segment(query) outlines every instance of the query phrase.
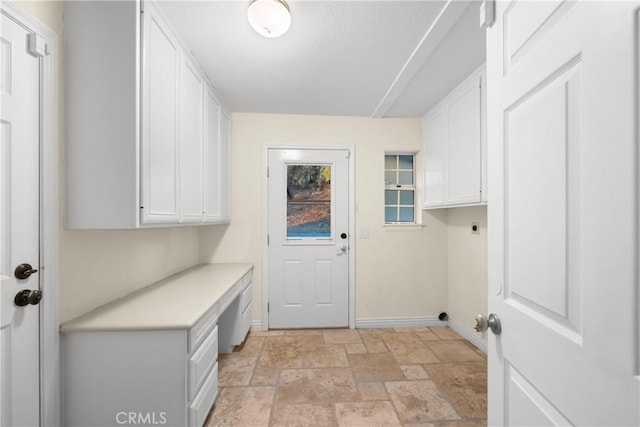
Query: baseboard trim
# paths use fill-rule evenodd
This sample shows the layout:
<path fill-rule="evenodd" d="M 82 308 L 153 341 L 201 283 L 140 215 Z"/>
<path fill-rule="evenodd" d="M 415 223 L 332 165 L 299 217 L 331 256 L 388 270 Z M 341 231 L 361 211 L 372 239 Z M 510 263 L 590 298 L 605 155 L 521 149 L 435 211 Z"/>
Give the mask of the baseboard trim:
<path fill-rule="evenodd" d="M 267 329 L 265 327 L 263 330 L 262 321 L 260 320 L 252 320 L 251 323 L 251 330 L 254 331 L 263 331 Z"/>
<path fill-rule="evenodd" d="M 486 341 L 473 332 L 464 327 L 462 324 L 450 318 L 448 322 L 451 329 L 452 329 L 484 353 L 487 354 L 488 349 Z"/>
<path fill-rule="evenodd" d="M 356 319 L 356 328 L 391 328 L 414 327 L 447 326 L 447 321 L 441 321 L 436 317 L 410 317 L 408 318 L 378 318 Z"/>
<path fill-rule="evenodd" d="M 373 328 L 390 328 L 423 327 L 435 327 L 448 326 L 484 353 L 488 352 L 487 342 L 471 331 L 467 329 L 460 323 L 452 319 L 445 321 L 441 321 L 436 317 L 412 317 L 408 318 L 378 318 L 356 319 L 356 328 L 362 329 Z M 251 331 L 262 331 L 267 330 L 263 325 L 261 320 L 251 320 Z"/>

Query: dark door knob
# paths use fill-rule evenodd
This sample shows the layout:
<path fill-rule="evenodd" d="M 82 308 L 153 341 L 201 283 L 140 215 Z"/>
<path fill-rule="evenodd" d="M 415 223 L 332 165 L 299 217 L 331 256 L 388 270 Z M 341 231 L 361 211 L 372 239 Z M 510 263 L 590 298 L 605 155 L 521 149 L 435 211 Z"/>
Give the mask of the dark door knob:
<path fill-rule="evenodd" d="M 42 298 L 42 292 L 39 290 L 29 290 L 25 289 L 17 293 L 14 299 L 14 303 L 18 306 L 35 305 L 39 304 Z"/>
<path fill-rule="evenodd" d="M 16 278 L 20 280 L 23 280 L 29 278 L 30 276 L 38 271 L 37 269 L 33 269 L 31 265 L 27 263 L 25 263 L 17 266 L 14 273 Z"/>

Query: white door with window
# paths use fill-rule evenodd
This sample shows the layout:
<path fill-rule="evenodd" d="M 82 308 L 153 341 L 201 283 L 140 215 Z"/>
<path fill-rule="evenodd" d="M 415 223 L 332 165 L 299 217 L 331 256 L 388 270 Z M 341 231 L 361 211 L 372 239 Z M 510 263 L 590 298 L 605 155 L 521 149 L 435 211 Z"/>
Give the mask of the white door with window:
<path fill-rule="evenodd" d="M 268 149 L 268 328 L 348 327 L 349 320 L 349 149 Z"/>
<path fill-rule="evenodd" d="M 40 253 L 39 249 L 40 229 L 39 205 L 40 195 L 39 179 L 40 155 L 40 59 L 27 51 L 30 32 L 2 13 L 1 18 L 1 33 L 0 44 L 1 66 L 0 87 L 2 107 L 0 111 L 0 189 L 0 293 L 2 300 L 0 304 L 0 425 L 5 426 L 37 426 L 40 422 L 40 347 L 39 343 L 40 311 Z"/>
<path fill-rule="evenodd" d="M 488 101 L 488 168 L 491 199 L 488 208 L 489 311 L 499 316 L 503 329 L 500 335 L 489 333 L 489 425 L 564 425 L 637 426 L 640 422 L 640 374 L 638 262 L 638 62 L 638 2 L 563 2 L 497 1 L 496 21 L 487 33 Z"/>

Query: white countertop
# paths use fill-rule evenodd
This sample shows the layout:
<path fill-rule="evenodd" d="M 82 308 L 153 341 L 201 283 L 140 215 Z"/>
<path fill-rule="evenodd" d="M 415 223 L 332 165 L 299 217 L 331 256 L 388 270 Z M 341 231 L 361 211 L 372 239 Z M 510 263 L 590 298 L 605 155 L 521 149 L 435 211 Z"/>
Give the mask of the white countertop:
<path fill-rule="evenodd" d="M 201 264 L 155 283 L 136 292 L 114 301 L 61 325 L 61 332 L 82 332 L 105 331 L 189 329 L 236 283 L 253 268 L 253 264 Z"/>

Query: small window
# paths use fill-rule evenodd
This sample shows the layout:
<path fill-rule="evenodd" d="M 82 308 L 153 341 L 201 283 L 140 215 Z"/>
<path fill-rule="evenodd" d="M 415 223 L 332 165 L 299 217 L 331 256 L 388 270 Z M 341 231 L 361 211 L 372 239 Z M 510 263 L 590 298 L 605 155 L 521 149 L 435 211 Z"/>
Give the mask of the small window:
<path fill-rule="evenodd" d="M 287 217 L 286 238 L 331 238 L 331 185 L 332 169 L 331 165 L 308 165 L 288 164 L 287 169 Z"/>
<path fill-rule="evenodd" d="M 415 159 L 413 154 L 391 154 L 387 153 L 385 156 L 385 206 L 384 211 L 386 224 L 415 224 Z"/>

